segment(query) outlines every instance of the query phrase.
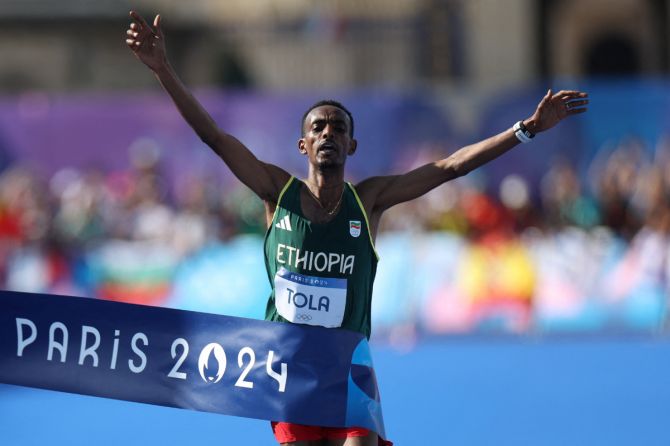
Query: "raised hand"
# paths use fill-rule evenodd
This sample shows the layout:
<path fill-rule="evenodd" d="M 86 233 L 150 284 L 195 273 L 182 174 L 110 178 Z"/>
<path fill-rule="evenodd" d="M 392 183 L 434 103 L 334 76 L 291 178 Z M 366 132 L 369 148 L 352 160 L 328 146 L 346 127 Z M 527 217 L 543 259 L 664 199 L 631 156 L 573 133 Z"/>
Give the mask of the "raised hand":
<path fill-rule="evenodd" d="M 534 114 L 529 120 L 531 124 L 529 126 L 534 133 L 537 133 L 551 128 L 567 117 L 587 111 L 588 99 L 588 94 L 580 91 L 568 91 L 562 90 L 554 95 L 550 89 L 540 102 Z"/>
<path fill-rule="evenodd" d="M 160 24 L 160 15 L 155 16 L 153 24 L 153 29 L 136 11 L 130 11 L 130 17 L 133 19 L 126 33 L 127 34 L 126 43 L 133 52 L 137 58 L 154 71 L 156 71 L 166 65 L 166 56 L 164 36 Z"/>

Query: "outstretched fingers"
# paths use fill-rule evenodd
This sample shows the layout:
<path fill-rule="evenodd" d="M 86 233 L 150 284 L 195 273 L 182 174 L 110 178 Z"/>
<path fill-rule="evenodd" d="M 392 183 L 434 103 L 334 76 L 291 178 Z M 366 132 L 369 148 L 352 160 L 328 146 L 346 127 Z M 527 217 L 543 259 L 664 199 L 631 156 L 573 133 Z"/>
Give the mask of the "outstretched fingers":
<path fill-rule="evenodd" d="M 154 38 L 158 40 L 164 40 L 164 36 L 161 24 L 162 18 L 159 13 L 157 14 L 154 19 L 153 24 L 155 31 Z"/>
<path fill-rule="evenodd" d="M 566 115 L 572 115 L 582 113 L 587 111 L 587 106 L 589 102 L 587 93 L 575 90 L 561 90 L 552 96 L 552 100 L 559 103 L 562 110 Z"/>
<path fill-rule="evenodd" d="M 126 43 L 133 51 L 137 52 L 148 39 L 154 36 L 154 32 L 151 27 L 141 15 L 134 11 L 130 11 L 130 16 L 133 20 L 130 24 L 129 28 L 126 32 L 127 36 Z"/>
<path fill-rule="evenodd" d="M 136 51 L 138 48 L 139 50 L 140 42 L 135 40 L 135 38 L 131 36 L 131 37 L 125 39 L 126 44 L 128 45 L 131 50 Z M 128 29 L 127 34 L 128 34 L 132 31 Z"/>
<path fill-rule="evenodd" d="M 134 51 L 139 50 L 142 44 L 143 38 L 139 33 L 131 28 L 126 31 L 127 36 L 125 41 L 128 46 Z"/>
<path fill-rule="evenodd" d="M 570 115 L 581 113 L 585 112 L 589 103 L 589 99 L 579 99 L 586 96 L 578 96 L 574 98 L 563 99 L 566 113 Z"/>
<path fill-rule="evenodd" d="M 553 96 L 555 98 L 564 100 L 568 100 L 580 98 L 584 98 L 588 97 L 588 94 L 584 92 L 572 90 L 561 90 Z"/>
<path fill-rule="evenodd" d="M 144 29 L 148 29 L 149 30 L 151 29 L 149 25 L 146 21 L 140 14 L 135 11 L 130 11 L 130 14 L 129 12 L 130 17 Z"/>
<path fill-rule="evenodd" d="M 588 108 L 586 106 L 588 103 L 588 101 L 574 101 L 576 102 L 571 102 L 567 104 L 567 114 L 572 115 L 581 113 L 586 112 Z"/>
<path fill-rule="evenodd" d="M 545 106 L 552 98 L 552 91 L 550 88 L 540 102 L 538 106 L 538 108 L 541 108 Z"/>

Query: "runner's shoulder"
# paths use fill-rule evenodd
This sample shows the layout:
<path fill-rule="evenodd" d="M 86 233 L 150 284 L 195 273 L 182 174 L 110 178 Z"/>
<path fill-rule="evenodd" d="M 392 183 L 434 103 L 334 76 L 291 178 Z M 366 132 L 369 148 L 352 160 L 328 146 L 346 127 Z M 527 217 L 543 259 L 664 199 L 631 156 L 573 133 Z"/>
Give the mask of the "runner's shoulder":
<path fill-rule="evenodd" d="M 276 205 L 277 202 L 281 193 L 284 189 L 290 179 L 293 176 L 280 167 L 269 163 L 263 162 L 263 165 L 268 178 L 269 187 L 265 194 L 259 196 L 264 201 Z"/>
<path fill-rule="evenodd" d="M 379 195 L 380 196 L 393 180 L 397 176 L 372 176 L 354 185 L 355 189 L 368 213 L 377 207 Z"/>

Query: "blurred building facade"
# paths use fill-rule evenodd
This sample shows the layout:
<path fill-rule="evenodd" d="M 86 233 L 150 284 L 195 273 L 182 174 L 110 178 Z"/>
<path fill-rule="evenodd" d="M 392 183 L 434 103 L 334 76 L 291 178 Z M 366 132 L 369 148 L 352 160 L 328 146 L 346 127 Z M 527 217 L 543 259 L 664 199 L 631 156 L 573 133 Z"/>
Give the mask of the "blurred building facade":
<path fill-rule="evenodd" d="M 135 8 L 150 18 L 155 11 L 163 14 L 172 62 L 189 85 L 277 90 L 374 87 L 403 89 L 430 86 L 441 86 L 483 92 L 535 82 L 538 78 L 575 77 L 590 75 L 662 75 L 668 73 L 670 4 L 669 0 L 363 0 L 316 1 L 312 0 L 197 0 L 185 2 L 171 0 L 95 1 L 6 0 L 0 3 L 0 89 L 6 93 L 27 90 L 69 91 L 73 90 L 132 89 L 155 87 L 153 79 L 128 53 L 123 41 L 128 9 Z"/>

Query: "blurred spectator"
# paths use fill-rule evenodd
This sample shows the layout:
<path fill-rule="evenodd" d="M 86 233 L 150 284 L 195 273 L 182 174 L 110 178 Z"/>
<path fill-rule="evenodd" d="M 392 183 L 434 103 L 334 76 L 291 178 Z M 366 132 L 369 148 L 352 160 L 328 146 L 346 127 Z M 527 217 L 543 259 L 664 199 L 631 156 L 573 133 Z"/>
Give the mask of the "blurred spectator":
<path fill-rule="evenodd" d="M 606 226 L 612 228 L 616 234 L 630 240 L 639 229 L 644 218 L 635 208 L 642 196 L 635 196 L 638 180 L 648 168 L 649 160 L 644 159 L 644 150 L 638 141 L 627 141 L 618 146 L 607 158 L 604 166 L 599 166 L 595 169 L 597 185 L 597 199 L 601 206 L 602 223 Z"/>
<path fill-rule="evenodd" d="M 598 209 L 595 201 L 586 195 L 579 177 L 573 166 L 565 160 L 561 159 L 554 162 L 549 170 L 542 179 L 541 188 L 542 205 L 544 218 L 548 226 L 553 229 L 559 229 L 568 226 L 575 226 L 588 229 L 598 225 L 600 218 Z M 611 218 L 616 220 L 616 216 L 612 214 Z"/>

